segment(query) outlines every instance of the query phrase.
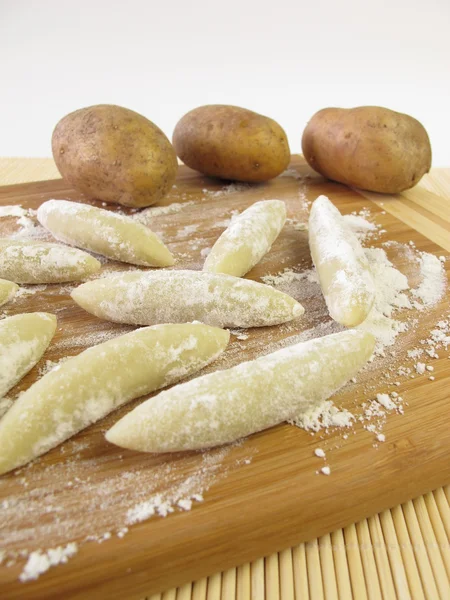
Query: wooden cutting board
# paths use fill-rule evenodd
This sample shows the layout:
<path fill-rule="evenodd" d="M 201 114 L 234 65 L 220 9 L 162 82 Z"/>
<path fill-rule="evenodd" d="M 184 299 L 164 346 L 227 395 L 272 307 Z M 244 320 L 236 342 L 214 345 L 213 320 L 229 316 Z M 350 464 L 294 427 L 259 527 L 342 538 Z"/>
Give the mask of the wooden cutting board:
<path fill-rule="evenodd" d="M 374 436 L 357 423 L 344 441 L 342 429 L 314 435 L 285 424 L 253 436 L 236 445 L 202 453 L 181 453 L 159 457 L 121 450 L 105 442 L 103 432 L 135 405 L 136 401 L 83 432 L 28 467 L 0 478 L 0 547 L 8 552 L 53 548 L 76 540 L 80 550 L 65 564 L 51 569 L 34 582 L 20 583 L 18 578 L 26 561 L 18 556 L 12 566 L 0 565 L 1 598 L 83 598 L 136 599 L 223 570 L 319 536 L 393 506 L 447 483 L 450 479 L 450 439 L 447 420 L 449 403 L 450 363 L 446 352 L 433 362 L 435 382 L 426 377 L 400 378 L 401 385 L 396 389 L 408 404 L 403 415 L 391 414 L 384 428 L 386 443 L 374 445 Z M 307 221 L 307 202 L 326 193 L 344 214 L 367 208 L 386 232 L 372 243 L 376 246 L 389 239 L 402 243 L 413 241 L 418 249 L 444 256 L 443 250 L 354 191 L 316 176 L 300 158 L 293 158 L 291 174 L 262 185 L 227 187 L 181 166 L 176 186 L 162 203 L 171 211 L 152 218 L 152 228 L 159 232 L 177 257 L 177 268 L 200 269 L 207 249 L 225 228 L 233 210 L 240 211 L 259 199 L 285 199 L 290 220 L 268 256 L 247 276 L 253 279 L 294 267 L 300 271 L 311 267 L 306 233 L 298 224 Z M 52 361 L 57 361 L 131 328 L 102 322 L 76 306 L 69 297 L 71 285 L 45 287 L 2 307 L 3 315 L 40 310 L 55 312 L 60 327 L 43 359 L 11 394 L 27 388 Z M 276 348 L 279 343 L 324 323 L 324 333 L 331 323 L 319 293 L 300 298 L 307 311 L 303 319 L 290 325 L 237 332 L 224 356 L 211 368 L 224 368 Z M 413 347 L 438 320 L 449 313 L 449 296 L 431 310 L 420 313 L 417 328 L 401 336 L 402 343 L 396 346 L 396 356 L 377 361 L 334 399 L 337 405 L 350 409 L 379 392 L 392 391 L 384 375 L 395 362 L 412 365 L 405 357 L 408 346 Z M 163 495 L 197 491 L 203 488 L 204 502 L 194 502 L 191 511 L 178 510 L 164 518 L 154 517 L 125 529 L 127 510 L 159 492 Z M 48 198 L 84 199 L 60 180 L 0 188 L 0 205 L 16 204 L 35 209 Z M 398 268 L 408 274 L 411 287 L 419 283 L 403 255 L 390 248 L 389 257 Z M 316 474 L 324 463 L 313 455 L 315 447 L 326 449 L 331 476 Z M 16 219 L 0 219 L 0 235 L 8 235 L 17 228 Z M 124 265 L 107 263 L 103 271 L 120 270 Z"/>

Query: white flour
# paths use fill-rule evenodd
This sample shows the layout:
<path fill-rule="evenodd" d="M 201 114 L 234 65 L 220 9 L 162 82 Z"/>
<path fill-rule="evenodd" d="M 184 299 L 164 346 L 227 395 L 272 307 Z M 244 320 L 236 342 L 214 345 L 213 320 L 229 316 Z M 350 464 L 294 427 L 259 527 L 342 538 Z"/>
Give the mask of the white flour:
<path fill-rule="evenodd" d="M 241 193 L 251 188 L 251 184 L 237 183 L 232 183 L 223 187 L 219 190 L 210 190 L 204 189 L 202 190 L 208 198 L 220 198 L 227 195 L 237 193 Z"/>
<path fill-rule="evenodd" d="M 32 552 L 29 556 L 24 568 L 19 578 L 23 582 L 37 579 L 41 574 L 47 571 L 50 567 L 62 564 L 67 563 L 68 559 L 74 555 L 78 550 L 77 544 L 72 542 L 64 547 L 60 546 L 56 548 L 47 550 L 42 552 L 38 551 Z"/>
<path fill-rule="evenodd" d="M 3 206 L 0 206 L 0 217 L 8 217 L 12 216 L 17 217 L 21 217 L 28 214 L 27 213 L 28 211 L 20 206 L 21 205 L 7 205 Z"/>
<path fill-rule="evenodd" d="M 415 307 L 421 309 L 424 307 L 430 307 L 437 303 L 442 297 L 445 291 L 446 283 L 445 272 L 443 266 L 443 261 L 431 254 L 422 251 L 419 258 L 420 272 L 422 280 L 419 286 L 412 291 L 413 296 L 419 300 L 422 304 L 415 303 Z"/>
<path fill-rule="evenodd" d="M 150 207 L 134 214 L 132 217 L 135 220 L 145 225 L 149 225 L 152 223 L 154 218 L 159 216 L 178 213 L 188 206 L 195 204 L 194 200 L 182 203 L 173 203 L 169 205 L 165 206 L 160 206 Z"/>
<path fill-rule="evenodd" d="M 326 430 L 337 427 L 344 428 L 348 428 L 352 427 L 355 417 L 352 413 L 345 409 L 338 409 L 331 400 L 327 400 L 306 411 L 295 419 L 292 423 L 306 431 L 318 432 L 322 429 Z"/>
<path fill-rule="evenodd" d="M 46 360 L 44 364 L 39 370 L 39 376 L 41 377 L 54 370 L 59 369 L 61 364 L 67 361 L 67 360 L 72 357 L 67 356 L 63 357 L 57 361 L 47 360 Z"/>
<path fill-rule="evenodd" d="M 9 231 L 8 234 L 12 239 L 21 240 L 51 240 L 52 236 L 44 228 L 40 226 L 36 219 L 36 211 L 32 209 L 25 209 L 19 205 L 12 205 L 8 206 L 0 206 L 0 218 L 5 217 L 18 217 L 16 223 L 16 227 Z"/>
<path fill-rule="evenodd" d="M 344 215 L 344 220 L 348 226 L 350 226 L 353 231 L 366 233 L 370 231 L 376 231 L 377 229 L 376 225 L 368 221 L 362 216 L 353 214 Z"/>
<path fill-rule="evenodd" d="M 295 284 L 306 281 L 312 283 L 318 284 L 318 277 L 315 269 L 311 269 L 300 273 L 290 269 L 287 269 L 277 274 L 264 276 L 261 278 L 263 282 L 287 293 L 286 289 L 293 290 L 296 286 Z M 295 295 L 295 292 L 289 295 Z"/>
<path fill-rule="evenodd" d="M 184 227 L 180 230 L 177 232 L 176 237 L 178 239 L 183 239 L 190 236 L 193 233 L 198 229 L 199 225 L 197 224 L 192 224 Z"/>
<path fill-rule="evenodd" d="M 298 171 L 293 168 L 288 168 L 282 173 L 281 173 L 280 177 L 291 177 L 298 180 L 302 180 L 304 178 L 303 177 Z"/>
<path fill-rule="evenodd" d="M 376 294 L 374 304 L 367 318 L 358 328 L 373 334 L 377 338 L 376 354 L 384 356 L 385 348 L 393 344 L 398 334 L 407 330 L 408 326 L 402 321 L 393 318 L 393 314 L 399 309 L 410 309 L 411 305 L 404 291 L 409 289 L 408 280 L 388 259 L 384 250 L 380 248 L 370 248 L 365 250 L 375 283 Z"/>

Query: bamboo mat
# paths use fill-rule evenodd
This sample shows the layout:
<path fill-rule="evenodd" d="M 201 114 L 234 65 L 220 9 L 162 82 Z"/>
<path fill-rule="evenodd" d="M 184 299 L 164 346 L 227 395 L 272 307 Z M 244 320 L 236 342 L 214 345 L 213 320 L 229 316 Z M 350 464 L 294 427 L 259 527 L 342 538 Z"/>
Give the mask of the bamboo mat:
<path fill-rule="evenodd" d="M 349 600 L 407 599 L 422 600 L 450 600 L 450 484 L 402 505 L 317 539 L 235 568 L 157 595 L 149 596 L 146 600 Z M 392 197 L 366 193 L 367 197 L 450 252 L 450 169 L 434 169 L 422 179 L 419 185 L 403 194 Z M 0 158 L 0 185 L 5 185 L 57 178 L 59 174 L 51 158 Z"/>

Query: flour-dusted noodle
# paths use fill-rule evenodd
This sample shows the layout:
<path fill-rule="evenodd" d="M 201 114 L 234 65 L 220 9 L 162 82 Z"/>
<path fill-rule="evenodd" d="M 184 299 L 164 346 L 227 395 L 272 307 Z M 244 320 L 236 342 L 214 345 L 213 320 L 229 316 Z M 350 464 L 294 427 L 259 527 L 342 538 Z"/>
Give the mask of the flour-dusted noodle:
<path fill-rule="evenodd" d="M 157 323 L 184 322 L 196 320 L 221 327 L 248 327 L 280 324 L 291 320 L 303 314 L 304 308 L 291 297 L 263 284 L 227 275 L 184 270 L 136 272 L 115 275 L 82 284 L 72 292 L 72 298 L 84 309 L 100 318 L 122 323 L 145 325 Z"/>
<path fill-rule="evenodd" d="M 370 334 L 354 330 L 350 330 L 291 346 L 249 362 L 242 363 L 230 369 L 211 373 L 174 387 L 145 402 L 117 422 L 106 434 L 106 440 L 123 447 L 144 452 L 163 452 L 200 449 L 230 442 L 299 416 L 302 412 L 329 397 L 358 372 L 372 354 L 376 339 Z"/>
<path fill-rule="evenodd" d="M 41 205 L 37 212 L 38 221 L 52 233 L 55 238 L 65 243 L 94 252 L 115 260 L 137 265 L 159 267 L 170 266 L 174 264 L 173 256 L 157 235 L 147 227 L 126 216 L 88 205 L 64 200 L 49 200 Z"/>
<path fill-rule="evenodd" d="M 286 210 L 285 203 L 279 200 L 268 200 L 255 203 L 236 217 L 215 243 L 205 261 L 203 270 L 212 273 L 223 273 L 239 277 L 245 275 L 251 268 L 257 264 L 270 249 L 283 227 L 286 220 Z"/>
<path fill-rule="evenodd" d="M 336 321 L 346 326 L 351 327 L 358 325 L 365 320 L 373 304 L 375 297 L 375 286 L 367 258 L 361 245 L 355 234 L 347 224 L 338 209 L 324 196 L 320 196 L 312 204 L 309 220 L 309 242 L 312 258 L 317 271 L 324 296 L 331 317 Z"/>
<path fill-rule="evenodd" d="M 33 313 L 20 314 L 6 318 L 0 321 L 0 399 L 31 370 L 39 360 L 47 348 L 56 330 L 56 317 L 50 313 L 37 312 Z"/>
<path fill-rule="evenodd" d="M 79 281 L 100 270 L 101 263 L 89 254 L 80 250 L 52 243 L 25 241 L 18 241 L 6 239 L 0 239 L 0 277 L 19 283 L 30 284 L 58 283 L 62 282 Z"/>
<path fill-rule="evenodd" d="M 17 284 L 11 281 L 0 279 L 0 306 L 6 303 L 14 297 L 19 288 Z"/>
<path fill-rule="evenodd" d="M 161 325 L 137 330 L 90 348 L 73 358 L 66 361 L 44 376 L 19 397 L 0 422 L 0 475 L 26 463 L 49 450 L 130 400 L 171 384 L 199 370 L 218 356 L 225 348 L 229 339 L 229 332 L 197 323 L 177 325 Z"/>

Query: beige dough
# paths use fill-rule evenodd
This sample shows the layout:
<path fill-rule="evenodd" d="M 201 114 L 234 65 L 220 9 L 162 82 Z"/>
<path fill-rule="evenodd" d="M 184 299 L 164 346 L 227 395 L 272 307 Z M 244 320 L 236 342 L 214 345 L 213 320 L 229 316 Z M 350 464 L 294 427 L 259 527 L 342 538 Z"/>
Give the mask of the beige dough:
<path fill-rule="evenodd" d="M 37 284 L 79 281 L 100 270 L 101 263 L 89 254 L 80 250 L 52 243 L 16 241 L 7 239 L 0 239 L 0 277 L 19 283 L 30 284 Z"/>
<path fill-rule="evenodd" d="M 223 273 L 240 277 L 244 275 L 256 265 L 270 249 L 283 227 L 286 220 L 286 210 L 285 203 L 279 200 L 259 201 L 249 207 L 233 220 L 229 227 L 223 232 L 212 248 L 204 263 L 203 270 L 212 273 Z"/>
<path fill-rule="evenodd" d="M 369 264 L 363 249 L 357 237 L 347 224 L 339 211 L 325 196 L 320 196 L 312 204 L 309 220 L 309 242 L 312 258 L 317 271 L 323 294 L 331 317 L 336 321 L 348 327 L 353 327 L 363 322 L 368 315 L 375 299 L 375 285 L 370 270 Z"/>
<path fill-rule="evenodd" d="M 328 398 L 357 373 L 374 352 L 375 339 L 371 334 L 355 330 L 350 330 L 291 346 L 255 360 L 243 363 L 232 368 L 205 375 L 174 387 L 143 403 L 117 422 L 106 434 L 107 440 L 121 447 L 148 452 L 163 452 L 200 449 L 230 442 L 299 416 L 302 412 Z"/>
<path fill-rule="evenodd" d="M 94 252 L 115 260 L 137 265 L 161 267 L 174 265 L 174 260 L 172 255 L 156 234 L 147 227 L 126 216 L 110 211 L 84 204 L 63 200 L 49 200 L 41 205 L 37 212 L 38 221 L 52 233 L 55 238 L 65 243 Z"/>
<path fill-rule="evenodd" d="M 28 373 L 40 359 L 50 343 L 56 329 L 56 317 L 52 314 L 40 312 L 16 315 L 0 320 L 0 399 Z"/>
<path fill-rule="evenodd" d="M 0 475 L 26 463 L 49 450 L 130 400 L 171 384 L 199 370 L 218 356 L 225 348 L 229 339 L 229 332 L 197 323 L 188 323 L 179 325 L 161 325 L 140 329 L 95 346 L 64 362 L 39 380 L 20 396 L 0 421 Z"/>
<path fill-rule="evenodd" d="M 280 324 L 291 320 L 303 314 L 304 308 L 291 297 L 268 286 L 252 281 L 226 275 L 184 270 L 140 272 L 126 273 L 107 277 L 85 283 L 73 290 L 72 297 L 81 307 L 100 318 L 116 322 L 145 325 L 157 323 L 199 321 L 221 327 L 251 327 Z"/>
<path fill-rule="evenodd" d="M 11 281 L 0 279 L 0 307 L 6 303 L 14 297 L 20 287 L 15 283 Z"/>

